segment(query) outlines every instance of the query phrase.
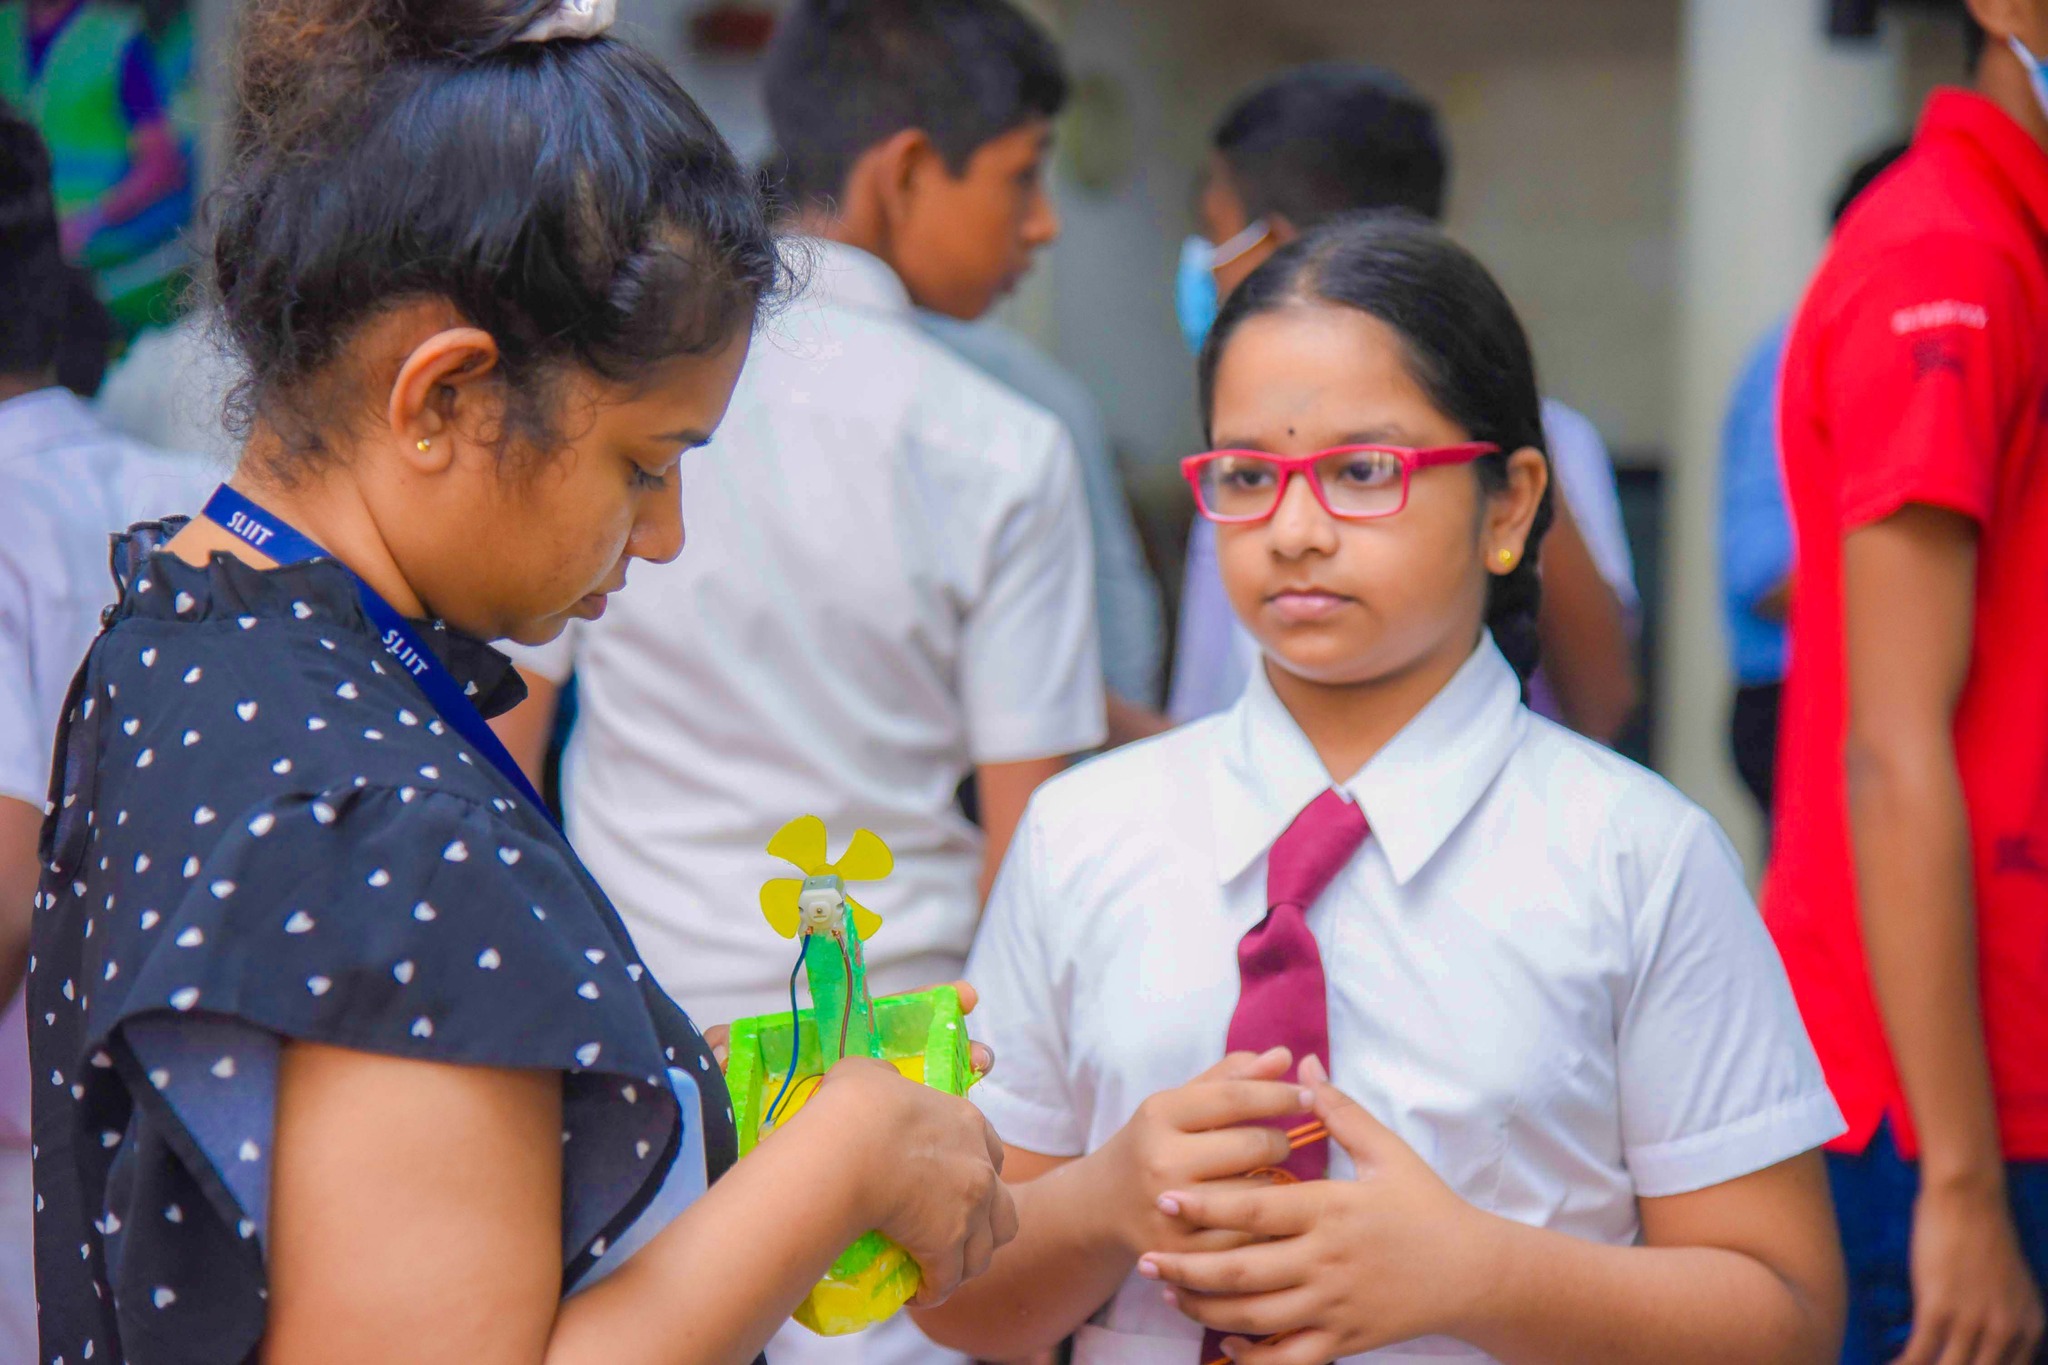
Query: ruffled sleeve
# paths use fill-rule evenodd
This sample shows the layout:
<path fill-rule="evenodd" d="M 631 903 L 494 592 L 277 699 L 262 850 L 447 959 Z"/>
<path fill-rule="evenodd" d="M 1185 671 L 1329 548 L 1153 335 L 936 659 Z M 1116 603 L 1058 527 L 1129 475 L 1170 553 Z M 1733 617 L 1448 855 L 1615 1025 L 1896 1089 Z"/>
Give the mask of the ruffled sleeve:
<path fill-rule="evenodd" d="M 84 1007 L 93 1065 L 118 1074 L 130 1103 L 125 1130 L 108 1131 L 107 1266 L 127 1343 L 157 1336 L 179 1306 L 178 1357 L 236 1359 L 254 1342 L 208 1341 L 196 1323 L 245 1319 L 251 1296 L 260 1298 L 278 1056 L 284 1040 L 302 1040 L 426 1061 L 564 1072 L 564 1274 L 573 1285 L 652 1199 L 694 1114 L 681 1115 L 630 946 L 608 928 L 587 888 L 557 845 L 521 831 L 490 807 L 440 790 L 365 786 L 280 798 L 233 814 L 197 808 L 190 819 L 227 824 L 206 851 L 133 878 L 139 898 L 94 916 L 93 992 Z M 243 1273 L 180 1277 L 196 1256 L 238 1263 Z"/>

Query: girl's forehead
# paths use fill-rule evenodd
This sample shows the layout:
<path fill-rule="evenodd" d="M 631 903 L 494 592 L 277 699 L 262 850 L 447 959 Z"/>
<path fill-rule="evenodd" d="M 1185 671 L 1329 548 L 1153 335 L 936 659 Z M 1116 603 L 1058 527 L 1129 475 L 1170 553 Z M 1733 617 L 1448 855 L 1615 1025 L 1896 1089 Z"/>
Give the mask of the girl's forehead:
<path fill-rule="evenodd" d="M 1398 334 L 1389 325 L 1359 310 L 1316 304 L 1294 306 L 1245 320 L 1229 338 L 1219 359 L 1214 386 L 1212 425 L 1217 444 L 1296 438 L 1333 444 L 1357 439 L 1425 441 L 1451 437 L 1455 424 L 1438 411 L 1409 369 L 1406 350 Z"/>

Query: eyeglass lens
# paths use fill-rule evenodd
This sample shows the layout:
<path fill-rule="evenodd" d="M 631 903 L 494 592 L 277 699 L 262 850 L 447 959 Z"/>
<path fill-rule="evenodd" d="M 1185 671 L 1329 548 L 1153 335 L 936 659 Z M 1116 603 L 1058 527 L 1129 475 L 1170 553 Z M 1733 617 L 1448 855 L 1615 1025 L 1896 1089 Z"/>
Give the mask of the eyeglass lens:
<path fill-rule="evenodd" d="M 1312 468 L 1326 503 L 1337 515 L 1365 517 L 1387 515 L 1400 509 L 1403 493 L 1403 466 L 1398 456 L 1386 451 L 1361 450 L 1327 455 Z M 1277 509 L 1282 490 L 1281 468 L 1273 459 L 1257 455 L 1232 453 L 1211 460 L 1200 467 L 1199 489 L 1204 507 L 1213 515 L 1230 518 L 1267 516 Z"/>

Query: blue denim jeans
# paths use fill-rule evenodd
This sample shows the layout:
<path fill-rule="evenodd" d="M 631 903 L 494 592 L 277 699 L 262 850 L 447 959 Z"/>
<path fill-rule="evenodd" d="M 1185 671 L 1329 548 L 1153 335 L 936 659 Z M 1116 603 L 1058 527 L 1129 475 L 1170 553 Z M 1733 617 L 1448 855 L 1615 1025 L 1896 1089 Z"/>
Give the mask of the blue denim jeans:
<path fill-rule="evenodd" d="M 1914 1204 L 1918 1189 L 1918 1168 L 1900 1155 L 1888 1124 L 1879 1129 L 1869 1146 L 1859 1154 L 1827 1153 L 1826 1160 L 1847 1269 L 1849 1297 L 1842 1365 L 1881 1365 L 1892 1360 L 1903 1350 L 1912 1330 L 1912 1302 L 1909 1248 Z M 2023 1252 L 2038 1284 L 2048 1284 L 2048 1161 L 2009 1162 L 2007 1176 L 2011 1207 Z"/>

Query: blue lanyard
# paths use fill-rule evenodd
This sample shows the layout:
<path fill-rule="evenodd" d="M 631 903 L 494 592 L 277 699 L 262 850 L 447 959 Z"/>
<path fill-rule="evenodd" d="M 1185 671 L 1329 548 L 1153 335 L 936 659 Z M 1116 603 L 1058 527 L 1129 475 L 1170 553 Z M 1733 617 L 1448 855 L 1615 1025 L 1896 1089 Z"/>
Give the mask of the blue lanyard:
<path fill-rule="evenodd" d="M 420 639 L 410 623 L 354 572 L 341 565 L 355 582 L 363 610 L 380 634 L 380 643 L 414 681 L 436 712 L 500 771 L 536 810 L 552 819 L 549 809 L 468 695 L 437 657 Z M 204 516 L 281 565 L 334 556 L 309 538 L 224 483 L 215 490 L 203 510 Z"/>

